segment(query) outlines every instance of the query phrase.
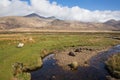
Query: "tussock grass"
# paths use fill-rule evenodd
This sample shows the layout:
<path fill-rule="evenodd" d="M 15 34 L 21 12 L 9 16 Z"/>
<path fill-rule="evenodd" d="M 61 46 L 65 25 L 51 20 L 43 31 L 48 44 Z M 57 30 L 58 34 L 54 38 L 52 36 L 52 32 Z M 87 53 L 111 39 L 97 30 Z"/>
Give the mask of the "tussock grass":
<path fill-rule="evenodd" d="M 106 63 L 107 65 L 107 67 L 112 75 L 115 77 L 120 79 L 120 53 L 116 54 L 118 55 L 114 55 L 108 59 Z"/>
<path fill-rule="evenodd" d="M 70 64 L 69 65 L 72 70 L 76 70 L 77 69 L 79 65 L 77 64 L 79 63 L 75 61 Z"/>

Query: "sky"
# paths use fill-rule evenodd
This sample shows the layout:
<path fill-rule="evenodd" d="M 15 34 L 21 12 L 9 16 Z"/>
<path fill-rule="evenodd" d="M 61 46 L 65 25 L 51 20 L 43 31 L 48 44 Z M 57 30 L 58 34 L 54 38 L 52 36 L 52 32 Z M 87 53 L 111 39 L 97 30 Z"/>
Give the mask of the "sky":
<path fill-rule="evenodd" d="M 54 1 L 61 5 L 66 6 L 72 7 L 75 6 L 79 6 L 79 7 L 91 10 L 120 10 L 120 0 L 50 0 L 50 2 L 53 2 Z"/>
<path fill-rule="evenodd" d="M 41 16 L 47 17 L 54 16 L 57 18 L 64 20 L 73 20 L 85 22 L 104 22 L 111 19 L 120 20 L 120 0 L 0 0 L 0 15 L 1 17 L 6 16 L 23 16 L 32 13 L 36 13 L 40 15 Z"/>

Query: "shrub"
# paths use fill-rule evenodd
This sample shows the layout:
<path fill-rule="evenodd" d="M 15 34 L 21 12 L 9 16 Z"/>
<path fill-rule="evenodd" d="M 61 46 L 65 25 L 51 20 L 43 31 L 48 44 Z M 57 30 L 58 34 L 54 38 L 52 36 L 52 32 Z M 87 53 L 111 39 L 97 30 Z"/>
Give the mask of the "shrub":
<path fill-rule="evenodd" d="M 69 65 L 72 70 L 76 70 L 78 67 L 78 62 L 75 61 L 70 64 Z"/>
<path fill-rule="evenodd" d="M 13 69 L 13 75 L 16 76 L 21 73 L 23 72 L 23 63 L 20 63 L 16 62 L 16 63 L 12 65 Z"/>

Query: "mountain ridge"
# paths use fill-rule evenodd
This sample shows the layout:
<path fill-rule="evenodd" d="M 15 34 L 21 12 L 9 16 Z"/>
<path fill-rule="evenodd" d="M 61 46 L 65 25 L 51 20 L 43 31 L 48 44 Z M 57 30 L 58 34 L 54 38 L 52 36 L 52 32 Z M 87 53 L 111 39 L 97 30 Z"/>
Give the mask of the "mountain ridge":
<path fill-rule="evenodd" d="M 36 30 L 59 30 L 57 31 L 61 30 L 76 31 L 91 31 L 89 30 L 93 31 L 91 30 L 102 31 L 106 30 L 109 31 L 113 31 L 120 30 L 120 21 L 112 20 L 106 21 L 108 22 L 101 23 L 87 22 L 73 21 L 69 21 L 57 19 L 57 18 L 53 16 L 49 17 L 44 17 L 34 13 L 27 15 L 22 17 L 18 16 L 1 17 L 0 18 L 0 31 L 3 31 L 8 30 L 6 31 L 14 30 L 12 31 L 19 30 L 17 31 L 21 30 L 19 31 L 26 30 L 31 30 L 29 31 Z"/>

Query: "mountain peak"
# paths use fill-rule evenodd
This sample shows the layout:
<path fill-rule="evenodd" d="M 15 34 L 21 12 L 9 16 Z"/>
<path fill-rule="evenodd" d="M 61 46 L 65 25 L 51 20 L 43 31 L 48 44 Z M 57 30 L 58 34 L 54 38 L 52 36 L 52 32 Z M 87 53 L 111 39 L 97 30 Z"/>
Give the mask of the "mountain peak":
<path fill-rule="evenodd" d="M 47 17 L 47 19 L 56 19 L 56 17 L 54 16 L 49 16 L 51 17 Z"/>
<path fill-rule="evenodd" d="M 114 19 L 111 19 L 105 22 L 106 23 L 111 23 L 118 22 Z"/>
<path fill-rule="evenodd" d="M 39 16 L 41 15 L 34 13 L 30 13 L 32 14 L 29 14 L 23 17 L 31 17 L 34 18 L 32 17 L 37 18 L 50 19 L 56 19 L 56 17 L 54 16 L 47 17 Z"/>
<path fill-rule="evenodd" d="M 116 23 L 117 21 L 113 19 L 111 19 L 107 21 L 103 24 L 106 24 L 111 25 Z"/>
<path fill-rule="evenodd" d="M 115 19 L 111 19 L 106 22 L 116 22 L 116 20 Z"/>
<path fill-rule="evenodd" d="M 35 13 L 31 13 L 33 14 L 29 14 L 23 17 L 35 17 L 42 18 L 46 18 Z"/>

